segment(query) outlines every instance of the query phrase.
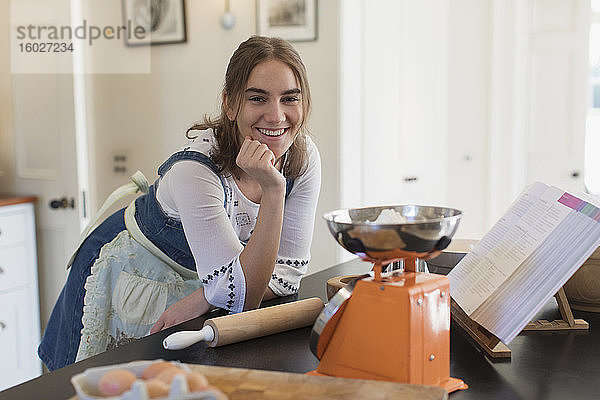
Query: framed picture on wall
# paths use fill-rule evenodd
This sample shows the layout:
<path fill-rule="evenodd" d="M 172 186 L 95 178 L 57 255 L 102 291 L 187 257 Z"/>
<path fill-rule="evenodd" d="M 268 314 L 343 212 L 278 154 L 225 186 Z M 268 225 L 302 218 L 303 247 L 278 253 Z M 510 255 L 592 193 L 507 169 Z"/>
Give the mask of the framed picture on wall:
<path fill-rule="evenodd" d="M 184 0 L 122 0 L 124 26 L 128 28 L 128 33 L 125 37 L 125 42 L 128 46 L 151 45 L 181 43 L 186 41 L 186 33 L 185 10 Z"/>
<path fill-rule="evenodd" d="M 257 31 L 259 35 L 278 37 L 291 41 L 313 41 L 317 39 L 317 0 L 257 0 Z"/>

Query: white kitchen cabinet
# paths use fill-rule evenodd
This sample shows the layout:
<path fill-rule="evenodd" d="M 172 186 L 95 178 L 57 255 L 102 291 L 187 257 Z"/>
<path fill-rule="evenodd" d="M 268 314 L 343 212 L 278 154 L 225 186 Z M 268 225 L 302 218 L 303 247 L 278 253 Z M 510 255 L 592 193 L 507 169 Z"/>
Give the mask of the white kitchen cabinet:
<path fill-rule="evenodd" d="M 37 355 L 37 348 L 40 338 L 40 313 L 38 292 L 35 223 L 33 203 L 36 198 L 10 197 L 0 197 L 0 358 L 0 391 L 41 375 L 41 363 Z"/>

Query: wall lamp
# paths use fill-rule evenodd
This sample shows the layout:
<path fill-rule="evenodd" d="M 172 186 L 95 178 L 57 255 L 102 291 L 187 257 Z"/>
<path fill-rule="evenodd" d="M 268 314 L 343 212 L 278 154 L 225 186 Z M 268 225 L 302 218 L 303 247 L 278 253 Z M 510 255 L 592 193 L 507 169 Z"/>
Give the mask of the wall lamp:
<path fill-rule="evenodd" d="M 227 30 L 232 29 L 235 25 L 236 20 L 234 15 L 230 11 L 230 0 L 225 0 L 225 11 L 224 13 L 221 17 L 221 24 L 223 28 Z"/>

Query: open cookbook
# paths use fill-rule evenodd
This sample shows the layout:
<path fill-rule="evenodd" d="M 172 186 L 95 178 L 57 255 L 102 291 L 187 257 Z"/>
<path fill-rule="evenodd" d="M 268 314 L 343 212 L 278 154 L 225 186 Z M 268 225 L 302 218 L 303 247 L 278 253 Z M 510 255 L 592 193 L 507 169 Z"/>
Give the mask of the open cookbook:
<path fill-rule="evenodd" d="M 567 281 L 600 245 L 600 200 L 584 193 L 574 195 L 552 186 L 537 182 L 525 189 L 508 210 L 492 228 L 448 274 L 452 297 L 469 317 L 484 327 L 506 344 L 510 343 L 531 320 L 540 309 Z"/>

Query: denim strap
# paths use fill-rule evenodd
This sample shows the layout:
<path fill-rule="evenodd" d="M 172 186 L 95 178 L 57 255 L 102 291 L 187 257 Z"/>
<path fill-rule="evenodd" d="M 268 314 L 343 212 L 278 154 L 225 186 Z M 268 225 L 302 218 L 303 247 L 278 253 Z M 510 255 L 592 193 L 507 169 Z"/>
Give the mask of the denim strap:
<path fill-rule="evenodd" d="M 134 240 L 156 257 L 171 268 L 185 279 L 198 279 L 198 273 L 182 266 L 167 255 L 150 241 L 142 232 L 137 224 L 135 217 L 135 200 L 130 203 L 130 204 L 125 210 L 124 219 L 127 230 Z"/>

